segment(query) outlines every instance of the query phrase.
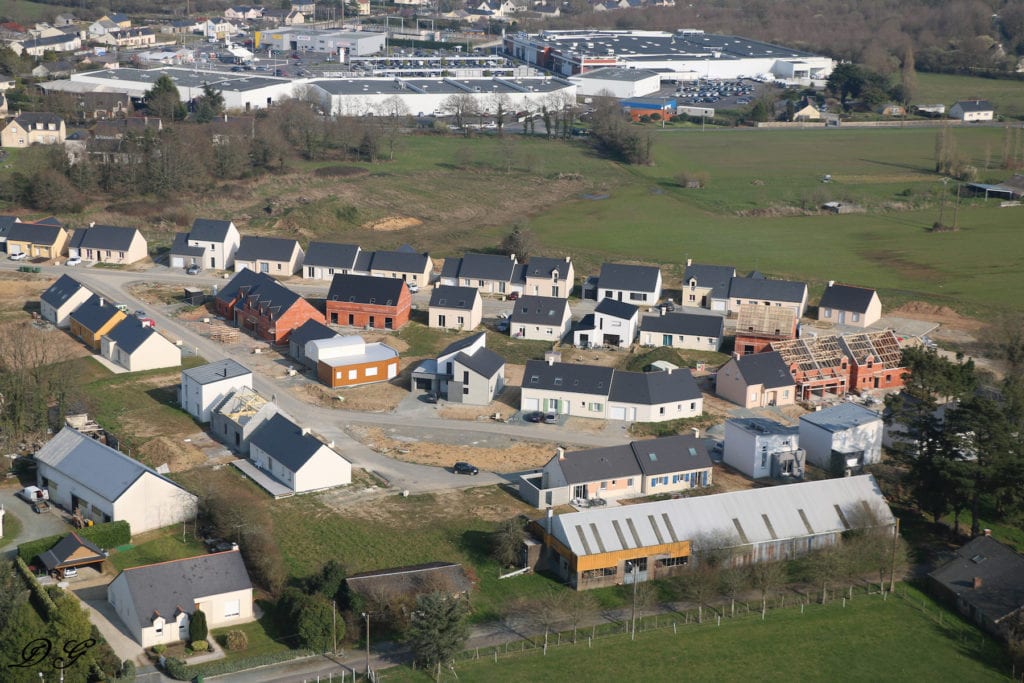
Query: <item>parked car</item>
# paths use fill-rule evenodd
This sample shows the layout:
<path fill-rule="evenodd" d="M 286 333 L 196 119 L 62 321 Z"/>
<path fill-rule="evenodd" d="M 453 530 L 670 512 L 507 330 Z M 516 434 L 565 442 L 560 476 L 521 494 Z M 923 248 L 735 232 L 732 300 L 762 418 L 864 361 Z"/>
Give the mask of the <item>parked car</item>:
<path fill-rule="evenodd" d="M 414 283 L 409 283 L 408 286 L 409 292 L 413 294 L 418 293 L 419 289 L 418 285 Z"/>
<path fill-rule="evenodd" d="M 423 400 L 427 403 L 435 404 L 438 402 L 438 398 L 437 394 L 431 392 L 424 395 L 424 399 Z"/>
<path fill-rule="evenodd" d="M 63 569 L 63 578 L 73 578 L 78 576 L 77 568 L 73 567 Z"/>
<path fill-rule="evenodd" d="M 135 317 L 140 318 L 146 318 L 147 316 L 145 311 L 143 310 L 136 310 L 134 313 Z"/>
<path fill-rule="evenodd" d="M 79 257 L 70 257 L 66 262 L 65 266 L 77 266 L 82 263 L 82 259 Z"/>
<path fill-rule="evenodd" d="M 513 301 L 518 300 L 520 295 L 519 292 L 513 291 L 508 295 L 508 299 Z"/>
<path fill-rule="evenodd" d="M 17 252 L 19 253 L 14 253 L 9 256 L 10 260 L 18 261 L 26 259 L 28 255 L 24 252 Z"/>
<path fill-rule="evenodd" d="M 473 475 L 477 475 L 479 472 L 478 468 L 467 462 L 456 462 L 453 467 L 453 472 L 457 474 Z"/>
<path fill-rule="evenodd" d="M 544 414 L 543 420 L 545 424 L 557 424 L 558 420 L 558 414 L 551 412 Z"/>
<path fill-rule="evenodd" d="M 187 268 L 186 273 L 189 275 L 196 275 L 200 273 L 201 269 L 198 264 L 192 264 Z"/>
<path fill-rule="evenodd" d="M 531 412 L 524 415 L 524 420 L 530 422 L 539 423 L 544 421 L 544 413 L 540 412 Z"/>

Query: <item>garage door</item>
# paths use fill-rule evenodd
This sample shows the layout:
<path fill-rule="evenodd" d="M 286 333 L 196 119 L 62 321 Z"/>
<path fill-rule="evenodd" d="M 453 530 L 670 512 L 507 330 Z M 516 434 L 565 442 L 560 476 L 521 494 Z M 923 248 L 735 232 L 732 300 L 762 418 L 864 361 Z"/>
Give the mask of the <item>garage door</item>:
<path fill-rule="evenodd" d="M 626 407 L 610 407 L 609 418 L 615 420 L 626 420 Z"/>
<path fill-rule="evenodd" d="M 170 267 L 175 268 L 184 268 L 184 258 L 181 256 L 172 256 L 170 260 Z"/>
<path fill-rule="evenodd" d="M 539 398 L 524 398 L 522 401 L 522 411 L 535 411 L 539 410 Z"/>
<path fill-rule="evenodd" d="M 725 311 L 725 301 L 713 301 L 712 304 L 711 310 L 718 311 Z"/>

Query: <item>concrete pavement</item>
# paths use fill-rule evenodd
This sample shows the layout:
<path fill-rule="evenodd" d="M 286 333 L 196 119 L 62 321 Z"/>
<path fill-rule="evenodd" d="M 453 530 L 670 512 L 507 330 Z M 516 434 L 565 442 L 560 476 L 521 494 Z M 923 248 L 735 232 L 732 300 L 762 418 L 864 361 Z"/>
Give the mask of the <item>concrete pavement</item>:
<path fill-rule="evenodd" d="M 0 491 L 0 501 L 6 510 L 5 525 L 9 525 L 12 517 L 16 517 L 21 523 L 22 527 L 19 533 L 12 538 L 4 537 L 5 544 L 0 556 L 13 559 L 17 552 L 17 546 L 22 543 L 53 535 L 70 532 L 74 529 L 65 519 L 64 514 L 53 505 L 48 513 L 34 513 L 29 504 L 15 495 L 21 487 L 15 479 L 14 486 L 4 486 Z"/>

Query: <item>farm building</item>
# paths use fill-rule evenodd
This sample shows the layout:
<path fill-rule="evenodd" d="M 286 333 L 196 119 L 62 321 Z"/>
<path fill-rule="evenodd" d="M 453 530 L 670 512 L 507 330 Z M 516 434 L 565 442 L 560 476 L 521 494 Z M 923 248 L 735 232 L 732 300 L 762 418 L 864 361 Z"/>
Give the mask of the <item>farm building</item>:
<path fill-rule="evenodd" d="M 732 566 L 787 559 L 836 544 L 845 532 L 870 526 L 892 526 L 895 520 L 873 476 L 858 476 L 622 506 L 593 508 L 579 512 L 548 516 L 530 523 L 530 531 L 540 540 L 540 548 L 528 554 L 529 565 L 537 569 L 548 569 L 578 590 L 663 578 L 685 572 L 691 561 L 699 562 L 702 542 L 714 538 L 715 549 L 730 548 Z"/>

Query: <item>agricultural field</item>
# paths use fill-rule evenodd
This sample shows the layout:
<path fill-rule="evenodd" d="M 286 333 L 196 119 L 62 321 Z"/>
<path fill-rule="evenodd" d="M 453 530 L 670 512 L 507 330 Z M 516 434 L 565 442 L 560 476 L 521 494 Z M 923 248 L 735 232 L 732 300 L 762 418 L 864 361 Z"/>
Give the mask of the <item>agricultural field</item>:
<path fill-rule="evenodd" d="M 985 99 L 993 104 L 997 116 L 1018 117 L 1024 116 L 1024 82 L 1017 80 L 1000 80 L 948 74 L 918 73 L 914 99 L 914 104 L 945 104 L 948 108 L 958 100 Z"/>

